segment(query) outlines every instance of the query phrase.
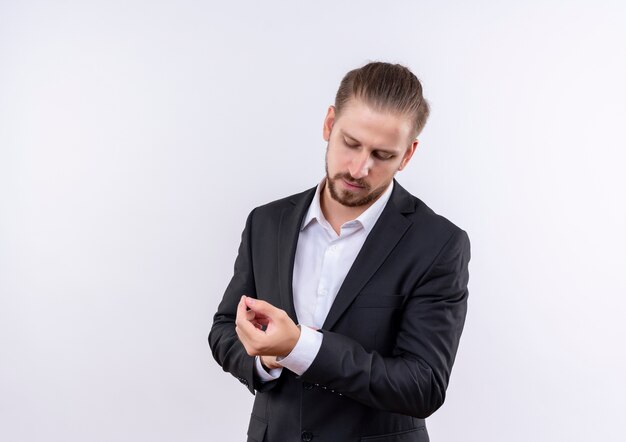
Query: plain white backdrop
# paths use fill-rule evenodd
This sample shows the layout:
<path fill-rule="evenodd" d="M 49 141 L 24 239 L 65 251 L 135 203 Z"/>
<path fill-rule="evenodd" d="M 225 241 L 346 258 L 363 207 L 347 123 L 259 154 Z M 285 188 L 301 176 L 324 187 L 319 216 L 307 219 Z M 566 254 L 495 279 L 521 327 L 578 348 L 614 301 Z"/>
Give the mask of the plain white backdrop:
<path fill-rule="evenodd" d="M 472 241 L 469 313 L 445 405 L 427 421 L 432 441 L 624 441 L 626 436 L 622 420 L 626 405 L 626 211 L 625 207 L 626 5 L 617 1 L 430 1 L 205 2 L 197 1 L 0 1 L 0 441 L 82 441 L 243 441 L 253 396 L 213 361 L 206 341 L 213 315 L 229 279 L 246 214 L 255 206 L 314 186 L 323 176 L 322 120 L 344 73 L 373 59 L 406 64 L 422 81 L 433 112 L 410 166 L 396 177 L 403 186 L 467 231 Z"/>

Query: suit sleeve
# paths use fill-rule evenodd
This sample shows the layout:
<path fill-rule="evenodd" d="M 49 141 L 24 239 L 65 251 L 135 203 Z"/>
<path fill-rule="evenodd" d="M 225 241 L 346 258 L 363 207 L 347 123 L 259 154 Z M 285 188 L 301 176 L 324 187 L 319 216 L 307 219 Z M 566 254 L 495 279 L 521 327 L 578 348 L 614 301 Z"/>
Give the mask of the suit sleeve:
<path fill-rule="evenodd" d="M 263 382 L 254 374 L 255 357 L 248 355 L 243 345 L 239 340 L 235 330 L 235 322 L 237 305 L 242 295 L 257 298 L 255 286 L 251 253 L 251 229 L 254 209 L 248 217 L 242 235 L 237 257 L 234 266 L 234 273 L 214 316 L 213 323 L 208 339 L 213 356 L 223 370 L 229 372 L 234 376 L 254 394 L 255 390 L 264 391 L 271 389 L 277 381 Z"/>
<path fill-rule="evenodd" d="M 317 356 L 307 371 L 302 374 L 301 379 L 308 382 L 319 384 L 373 408 L 423 418 L 428 417 L 443 404 L 450 374 L 458 346 L 465 319 L 467 307 L 470 249 L 469 239 L 466 233 L 459 229 L 446 242 L 405 303 L 401 321 L 391 356 L 384 357 L 378 352 L 368 351 L 355 340 L 340 334 L 324 330 L 322 345 Z"/>

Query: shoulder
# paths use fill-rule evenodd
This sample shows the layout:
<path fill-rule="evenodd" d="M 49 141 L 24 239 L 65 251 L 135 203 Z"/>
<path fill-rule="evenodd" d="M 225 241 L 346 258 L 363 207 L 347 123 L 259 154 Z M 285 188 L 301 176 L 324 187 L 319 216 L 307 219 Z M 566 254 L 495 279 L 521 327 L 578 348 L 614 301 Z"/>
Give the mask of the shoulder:
<path fill-rule="evenodd" d="M 417 222 L 436 228 L 444 232 L 448 232 L 451 234 L 463 231 L 463 229 L 446 217 L 436 212 L 423 201 L 417 197 L 413 197 L 415 200 L 415 207 L 416 209 L 414 213 L 411 217 Z"/>
<path fill-rule="evenodd" d="M 316 187 L 311 188 L 306 190 L 292 195 L 287 196 L 283 198 L 266 203 L 255 208 L 254 210 L 258 212 L 266 212 L 279 211 L 285 208 L 294 207 L 292 206 L 297 205 L 307 199 L 311 199 L 315 191 Z"/>
<path fill-rule="evenodd" d="M 396 186 L 392 201 L 401 212 L 411 223 L 409 236 L 414 236 L 416 240 L 423 241 L 432 241 L 433 245 L 438 244 L 441 246 L 449 241 L 466 243 L 464 242 L 470 242 L 466 231 L 446 217 L 438 213 L 430 207 L 422 200 L 408 192 L 396 182 Z"/>
<path fill-rule="evenodd" d="M 275 200 L 261 205 L 254 208 L 248 216 L 256 221 L 263 220 L 277 220 L 285 210 L 291 210 L 301 211 L 309 206 L 310 203 L 313 198 L 316 188 L 315 186 L 304 191 Z"/>

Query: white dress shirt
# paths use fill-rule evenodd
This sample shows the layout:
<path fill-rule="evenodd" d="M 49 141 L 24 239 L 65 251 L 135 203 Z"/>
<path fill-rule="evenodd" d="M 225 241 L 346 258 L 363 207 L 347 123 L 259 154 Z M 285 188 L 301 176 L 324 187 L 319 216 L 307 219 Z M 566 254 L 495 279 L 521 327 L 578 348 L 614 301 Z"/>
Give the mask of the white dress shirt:
<path fill-rule="evenodd" d="M 338 235 L 323 215 L 320 203 L 320 194 L 324 189 L 326 178 L 317 187 L 316 192 L 301 226 L 295 256 L 292 286 L 295 311 L 301 328 L 301 335 L 296 345 L 289 355 L 283 358 L 277 357 L 278 364 L 299 375 L 303 374 L 311 365 L 321 346 L 323 335 L 314 330 L 321 328 L 340 288 L 347 274 L 363 245 L 368 235 L 380 216 L 390 197 L 393 189 L 393 181 L 379 198 L 357 218 L 343 224 Z M 262 381 L 269 381 L 279 378 L 282 368 L 271 369 L 268 373 L 263 367 L 257 355 L 255 365 L 256 373 Z"/>

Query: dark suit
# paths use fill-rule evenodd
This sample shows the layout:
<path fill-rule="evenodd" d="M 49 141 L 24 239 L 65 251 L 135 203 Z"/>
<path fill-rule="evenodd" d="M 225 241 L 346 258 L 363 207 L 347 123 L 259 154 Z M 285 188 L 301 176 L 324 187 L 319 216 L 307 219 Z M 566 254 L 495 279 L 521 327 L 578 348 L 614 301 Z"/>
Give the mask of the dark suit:
<path fill-rule="evenodd" d="M 348 442 L 429 441 L 424 419 L 442 405 L 466 315 L 468 272 L 470 246 L 467 234 L 446 219 L 438 215 L 395 182 L 391 197 L 356 258 L 339 291 L 321 330 L 323 337 L 321 349 L 309 369 L 300 377 L 285 369 L 278 380 L 262 384 L 254 376 L 254 358 L 248 355 L 236 335 L 234 325 L 237 304 L 242 294 L 263 299 L 286 312 L 297 323 L 292 294 L 293 264 L 300 227 L 316 188 L 257 208 L 248 217 L 235 264 L 234 274 L 215 315 L 208 341 L 214 357 L 221 366 L 240 380 L 253 393 L 257 390 L 248 431 L 248 441 L 288 442 L 301 440 Z"/>

